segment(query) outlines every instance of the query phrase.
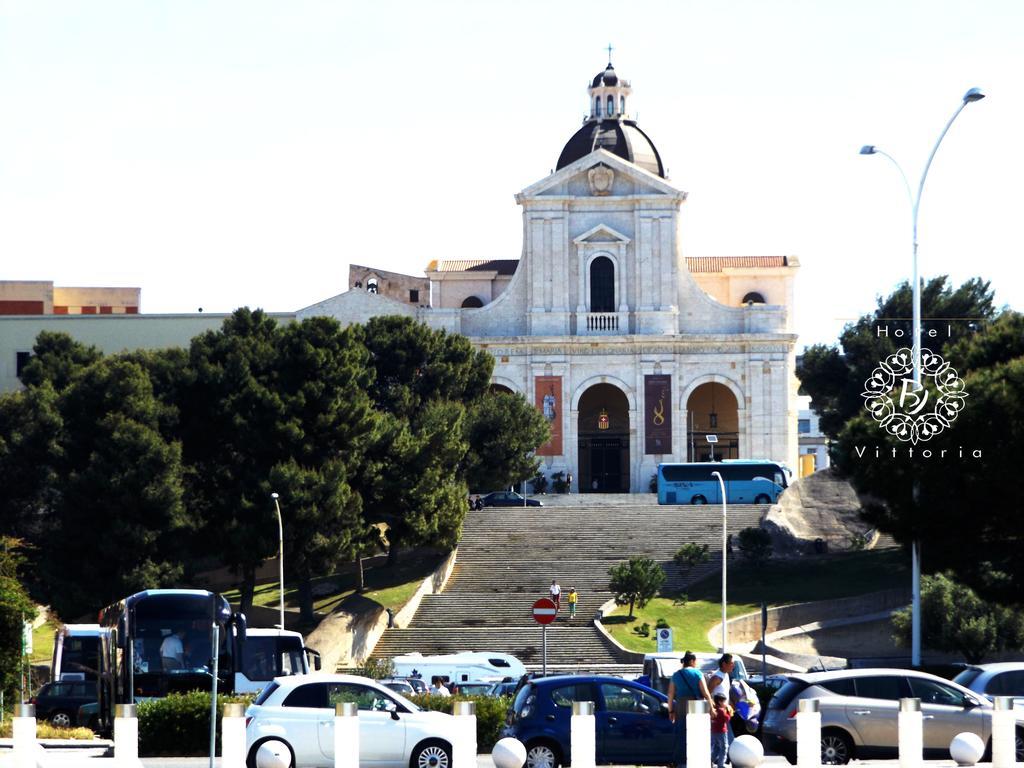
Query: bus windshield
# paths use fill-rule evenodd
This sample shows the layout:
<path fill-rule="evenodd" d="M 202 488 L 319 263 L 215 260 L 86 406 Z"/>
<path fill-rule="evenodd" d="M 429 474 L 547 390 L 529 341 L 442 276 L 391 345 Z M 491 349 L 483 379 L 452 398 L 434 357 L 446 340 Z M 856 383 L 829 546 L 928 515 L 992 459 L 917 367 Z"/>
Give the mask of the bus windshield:
<path fill-rule="evenodd" d="M 302 674 L 306 671 L 304 649 L 300 639 L 293 636 L 263 636 L 253 635 L 248 637 L 245 645 L 242 669 L 244 675 L 251 681 L 267 681 L 280 676 Z"/>

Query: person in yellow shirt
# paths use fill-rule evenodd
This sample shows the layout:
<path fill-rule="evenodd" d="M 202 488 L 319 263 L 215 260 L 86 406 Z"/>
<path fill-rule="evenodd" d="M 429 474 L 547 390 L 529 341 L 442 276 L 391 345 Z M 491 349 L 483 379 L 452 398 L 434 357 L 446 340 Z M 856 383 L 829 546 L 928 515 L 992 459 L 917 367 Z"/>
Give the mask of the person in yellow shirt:
<path fill-rule="evenodd" d="M 567 598 L 569 609 L 569 618 L 571 619 L 575 617 L 578 598 L 578 594 L 574 587 L 572 587 L 569 592 Z"/>

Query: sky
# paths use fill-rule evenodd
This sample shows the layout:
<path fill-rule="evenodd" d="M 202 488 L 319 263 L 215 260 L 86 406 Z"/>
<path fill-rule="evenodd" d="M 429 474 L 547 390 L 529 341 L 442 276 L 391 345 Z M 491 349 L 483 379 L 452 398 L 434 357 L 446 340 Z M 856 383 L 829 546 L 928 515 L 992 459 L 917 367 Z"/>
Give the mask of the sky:
<path fill-rule="evenodd" d="M 225 312 L 244 305 L 288 313 L 346 290 L 349 262 L 417 275 L 434 258 L 519 258 L 522 246 L 521 212 L 512 195 L 547 175 L 588 109 L 586 84 L 606 64 L 609 43 L 616 71 L 634 85 L 630 108 L 659 150 L 672 184 L 688 192 L 679 237 L 683 255 L 796 255 L 800 260 L 795 313 L 800 345 L 834 341 L 842 327 L 911 274 L 910 200 L 897 170 L 881 156 L 859 156 L 860 145 L 876 144 L 898 159 L 914 189 L 932 146 L 968 87 L 982 87 L 988 98 L 967 106 L 947 135 L 928 176 L 919 216 L 921 275 L 948 274 L 956 284 L 975 275 L 991 280 L 999 304 L 1024 309 L 1024 3 L 1017 1 L 734 0 L 502 2 L 356 2 L 168 0 L 0 1 L 0 279 L 141 287 L 143 312 Z"/>

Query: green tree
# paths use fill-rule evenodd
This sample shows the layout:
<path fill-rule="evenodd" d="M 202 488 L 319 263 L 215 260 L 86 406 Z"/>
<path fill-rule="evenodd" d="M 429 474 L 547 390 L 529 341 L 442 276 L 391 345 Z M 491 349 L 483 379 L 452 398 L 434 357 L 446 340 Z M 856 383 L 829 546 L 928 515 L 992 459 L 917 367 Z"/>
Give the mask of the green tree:
<path fill-rule="evenodd" d="M 673 560 L 680 569 L 680 573 L 685 577 L 689 575 L 695 567 L 709 561 L 709 548 L 707 544 L 699 544 L 695 542 L 690 542 L 682 546 L 676 553 Z"/>
<path fill-rule="evenodd" d="M 466 474 L 468 487 L 481 492 L 510 487 L 535 476 L 540 462 L 534 455 L 537 448 L 550 438 L 548 423 L 536 408 L 529 404 L 522 395 L 505 392 L 488 391 L 468 408 L 465 437 L 469 447 L 466 459 Z"/>
<path fill-rule="evenodd" d="M 667 577 L 661 566 L 654 559 L 643 557 L 634 557 L 609 569 L 608 573 L 610 577 L 609 589 L 613 594 L 617 605 L 629 605 L 629 617 L 633 618 L 634 606 L 644 607 L 651 599 L 657 595 Z"/>
<path fill-rule="evenodd" d="M 197 546 L 200 552 L 218 558 L 241 575 L 241 611 L 251 610 L 257 566 L 277 551 L 277 523 L 270 487 L 270 470 L 284 460 L 281 450 L 284 433 L 292 429 L 276 380 L 279 374 L 279 342 L 281 331 L 276 321 L 260 310 L 237 309 L 217 331 L 209 331 L 193 339 L 189 352 L 190 373 L 179 395 L 183 455 L 187 468 L 187 504 L 202 520 Z"/>
<path fill-rule="evenodd" d="M 331 318 L 313 318 L 285 327 L 280 335 L 276 383 L 283 405 L 280 462 L 271 469 L 271 484 L 284 500 L 283 516 L 291 530 L 286 533 L 286 569 L 298 580 L 302 619 L 313 621 L 312 578 L 334 571 L 341 562 L 355 559 L 375 530 L 363 522 L 361 498 L 349 482 L 361 463 L 364 444 L 372 430 L 375 416 L 366 392 L 372 376 L 366 366 L 367 354 L 357 331 L 343 329 Z"/>
<path fill-rule="evenodd" d="M 911 348 L 912 293 L 910 284 L 905 282 L 886 298 L 878 298 L 875 310 L 847 326 L 841 334 L 838 345 L 812 345 L 805 350 L 797 372 L 803 391 L 811 397 L 823 432 L 835 439 L 849 420 L 862 412 L 864 383 L 881 361 L 901 347 Z M 925 347 L 940 353 L 960 335 L 969 332 L 971 322 L 979 330 L 994 318 L 993 295 L 988 282 L 975 277 L 953 290 L 946 275 L 924 282 L 921 297 Z M 951 325 L 954 333 L 952 340 L 946 332 Z M 904 332 L 902 337 L 895 337 L 896 330 Z M 934 331 L 935 337 L 926 335 Z"/>
<path fill-rule="evenodd" d="M 87 346 L 74 340 L 68 334 L 48 331 L 43 331 L 37 336 L 32 355 L 22 372 L 21 380 L 28 387 L 37 387 L 48 381 L 56 391 L 60 392 L 67 388 L 76 376 L 102 357 L 102 353 L 94 346 Z"/>
<path fill-rule="evenodd" d="M 754 566 L 760 566 L 764 564 L 772 557 L 773 547 L 770 534 L 763 529 L 754 526 L 745 528 L 738 533 L 738 548 L 741 556 Z"/>
<path fill-rule="evenodd" d="M 180 547 L 192 524 L 184 508 L 179 444 L 165 442 L 158 429 L 161 406 L 154 396 L 146 373 L 137 364 L 115 357 L 98 361 L 76 376 L 58 401 L 63 423 L 60 438 L 61 455 L 55 470 L 56 493 L 46 515 L 46 532 L 36 542 L 39 554 L 37 566 L 45 597 L 62 617 L 70 618 L 92 612 L 112 601 L 140 589 L 174 585 L 183 575 Z M 81 562 L 86 552 L 88 568 L 68 568 L 68 563 Z"/>
<path fill-rule="evenodd" d="M 0 507 L 0 534 L 17 536 L 28 540 L 39 534 L 44 513 L 48 509 L 59 486 L 55 473 L 61 451 L 59 441 L 62 422 L 57 406 L 57 395 L 52 386 L 47 382 L 40 386 L 0 396 L 0 474 L 4 489 L 4 502 Z"/>
<path fill-rule="evenodd" d="M 0 689 L 3 693 L 6 701 L 15 701 L 22 667 L 22 637 L 24 621 L 36 617 L 36 608 L 18 578 L 23 561 L 19 540 L 4 536 L 0 540 Z"/>
<path fill-rule="evenodd" d="M 1024 620 L 1017 611 L 983 600 L 970 588 L 957 582 L 949 572 L 921 578 L 922 644 L 934 650 L 962 654 L 967 663 L 978 664 L 990 653 L 1005 651 L 1020 651 L 1024 646 Z M 902 647 L 909 647 L 911 635 L 911 609 L 907 608 L 895 613 L 893 617 L 894 638 Z"/>

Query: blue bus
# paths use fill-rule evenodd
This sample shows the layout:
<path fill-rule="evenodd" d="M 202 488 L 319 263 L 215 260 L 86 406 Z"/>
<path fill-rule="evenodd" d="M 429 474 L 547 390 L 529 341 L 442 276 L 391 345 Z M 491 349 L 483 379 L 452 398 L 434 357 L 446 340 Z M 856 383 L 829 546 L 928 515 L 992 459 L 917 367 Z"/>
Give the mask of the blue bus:
<path fill-rule="evenodd" d="M 659 463 L 657 477 L 658 503 L 662 505 L 683 504 L 717 504 L 722 502 L 718 479 L 710 474 L 716 471 L 720 472 L 726 488 L 727 504 L 761 504 L 776 503 L 779 496 L 788 485 L 786 469 L 778 463 L 767 461 L 739 460 L 729 460 L 720 462 L 676 463 Z"/>

